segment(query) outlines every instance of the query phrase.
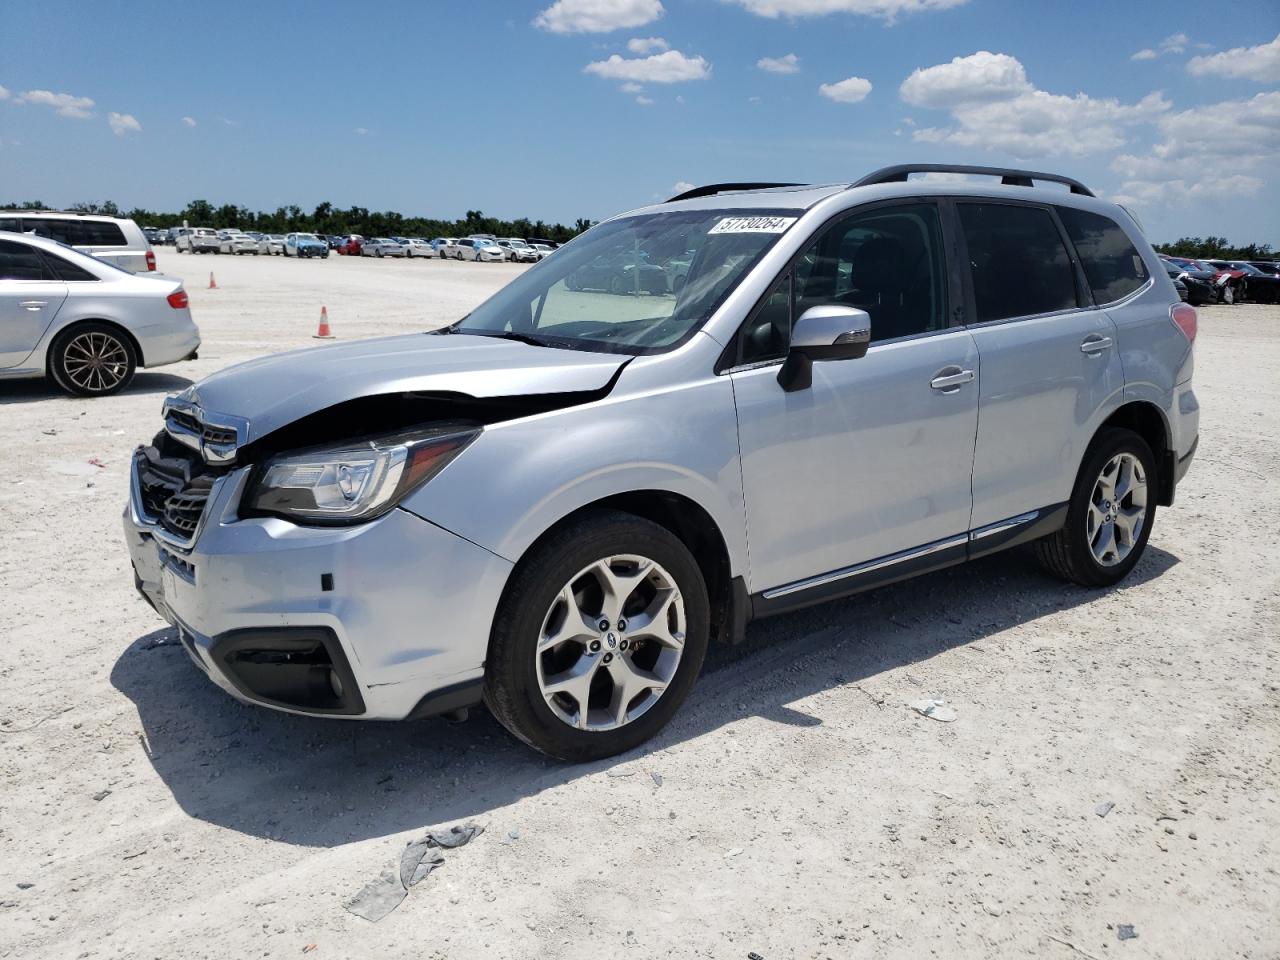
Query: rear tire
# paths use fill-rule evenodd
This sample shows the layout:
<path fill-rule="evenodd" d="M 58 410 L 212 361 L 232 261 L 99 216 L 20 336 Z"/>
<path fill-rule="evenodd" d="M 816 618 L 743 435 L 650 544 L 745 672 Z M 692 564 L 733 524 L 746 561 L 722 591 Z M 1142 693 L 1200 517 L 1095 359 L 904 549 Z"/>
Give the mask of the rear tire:
<path fill-rule="evenodd" d="M 1087 587 L 1108 587 L 1125 578 L 1143 555 L 1156 515 L 1158 483 L 1157 463 L 1148 445 L 1139 435 L 1126 429 L 1108 428 L 1100 432 L 1087 451 L 1069 502 L 1066 522 L 1060 530 L 1035 542 L 1035 553 L 1042 567 L 1053 576 Z"/>
<path fill-rule="evenodd" d="M 667 724 L 692 688 L 705 656 L 709 634 L 709 604 L 704 579 L 689 549 L 666 529 L 641 518 L 611 510 L 591 510 L 553 534 L 521 560 L 508 585 L 494 621 L 486 665 L 484 700 L 493 714 L 513 735 L 549 756 L 581 763 L 615 755 L 639 746 Z M 587 710 L 574 693 L 543 692 L 557 678 L 587 673 Z M 614 606 L 594 573 L 608 563 L 624 585 Z M 545 633 L 568 636 L 574 623 L 592 632 L 538 649 Z M 553 631 L 548 626 L 561 608 L 564 617 Z M 648 561 L 647 576 L 633 561 Z M 661 690 L 645 685 L 661 679 Z M 602 619 L 609 627 L 597 630 Z"/>
<path fill-rule="evenodd" d="M 83 397 L 109 396 L 126 388 L 135 376 L 138 356 L 129 337 L 112 325 L 99 322 L 90 322 L 76 325 L 59 334 L 50 347 L 48 369 L 53 379 L 60 388 L 71 395 Z"/>

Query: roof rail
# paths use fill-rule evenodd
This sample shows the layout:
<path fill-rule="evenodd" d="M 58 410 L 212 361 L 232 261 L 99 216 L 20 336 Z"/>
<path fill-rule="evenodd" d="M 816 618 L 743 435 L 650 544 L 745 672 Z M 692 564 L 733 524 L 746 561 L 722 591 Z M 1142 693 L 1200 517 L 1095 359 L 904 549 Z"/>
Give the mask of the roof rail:
<path fill-rule="evenodd" d="M 726 192 L 755 190 L 772 188 L 802 186 L 801 184 L 793 183 L 748 182 L 728 183 L 712 184 L 693 188 L 673 197 L 666 201 L 668 203 L 715 195 Z"/>
<path fill-rule="evenodd" d="M 902 164 L 882 168 L 863 177 L 850 186 L 855 187 L 906 181 L 910 173 L 948 173 L 999 176 L 1003 185 L 1027 187 L 1034 186 L 1033 181 L 1038 180 L 1060 183 L 1069 187 L 1071 193 L 1091 197 L 1096 195 L 1077 180 L 1061 175 L 1010 168 L 944 164 Z"/>

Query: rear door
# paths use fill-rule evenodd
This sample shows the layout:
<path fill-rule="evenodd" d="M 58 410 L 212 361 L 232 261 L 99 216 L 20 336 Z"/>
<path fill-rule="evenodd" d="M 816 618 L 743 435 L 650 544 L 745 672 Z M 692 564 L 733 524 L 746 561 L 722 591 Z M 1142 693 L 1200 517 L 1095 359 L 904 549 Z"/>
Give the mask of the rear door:
<path fill-rule="evenodd" d="M 968 263 L 969 328 L 980 355 L 979 423 L 974 461 L 972 527 L 981 534 L 982 528 L 1017 518 L 1029 521 L 1067 502 L 1086 447 L 1108 411 L 1121 401 L 1124 383 L 1115 326 L 1105 311 L 1096 308 L 1055 211 L 1047 205 L 987 199 L 956 201 L 958 223 Z"/>
<path fill-rule="evenodd" d="M 56 316 L 67 296 L 67 287 L 64 282 L 54 279 L 38 252 L 32 246 L 16 241 L 0 240 L 0 369 L 18 367 L 27 359 Z"/>

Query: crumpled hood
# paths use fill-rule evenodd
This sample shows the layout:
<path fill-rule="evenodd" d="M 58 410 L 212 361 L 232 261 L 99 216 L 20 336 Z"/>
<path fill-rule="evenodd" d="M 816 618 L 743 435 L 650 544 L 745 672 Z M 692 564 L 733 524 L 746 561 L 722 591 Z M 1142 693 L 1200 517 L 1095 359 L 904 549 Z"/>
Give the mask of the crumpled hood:
<path fill-rule="evenodd" d="M 476 398 L 513 397 L 602 390 L 630 357 L 543 347 L 485 336 L 410 334 L 313 348 L 266 356 L 226 368 L 182 392 L 178 399 L 191 401 L 210 414 L 230 415 L 248 421 L 248 435 L 242 442 L 260 438 L 300 418 L 349 400 L 371 396 L 412 392 L 461 394 Z"/>

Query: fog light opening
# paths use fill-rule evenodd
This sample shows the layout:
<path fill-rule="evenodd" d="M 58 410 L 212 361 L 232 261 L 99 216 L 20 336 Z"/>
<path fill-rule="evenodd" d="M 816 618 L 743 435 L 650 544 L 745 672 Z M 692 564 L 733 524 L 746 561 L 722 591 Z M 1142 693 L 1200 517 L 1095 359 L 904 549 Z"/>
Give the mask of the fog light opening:
<path fill-rule="evenodd" d="M 336 698 L 341 702 L 343 695 L 343 687 L 341 679 L 336 671 L 331 668 L 328 672 L 329 685 L 331 690 Z"/>

